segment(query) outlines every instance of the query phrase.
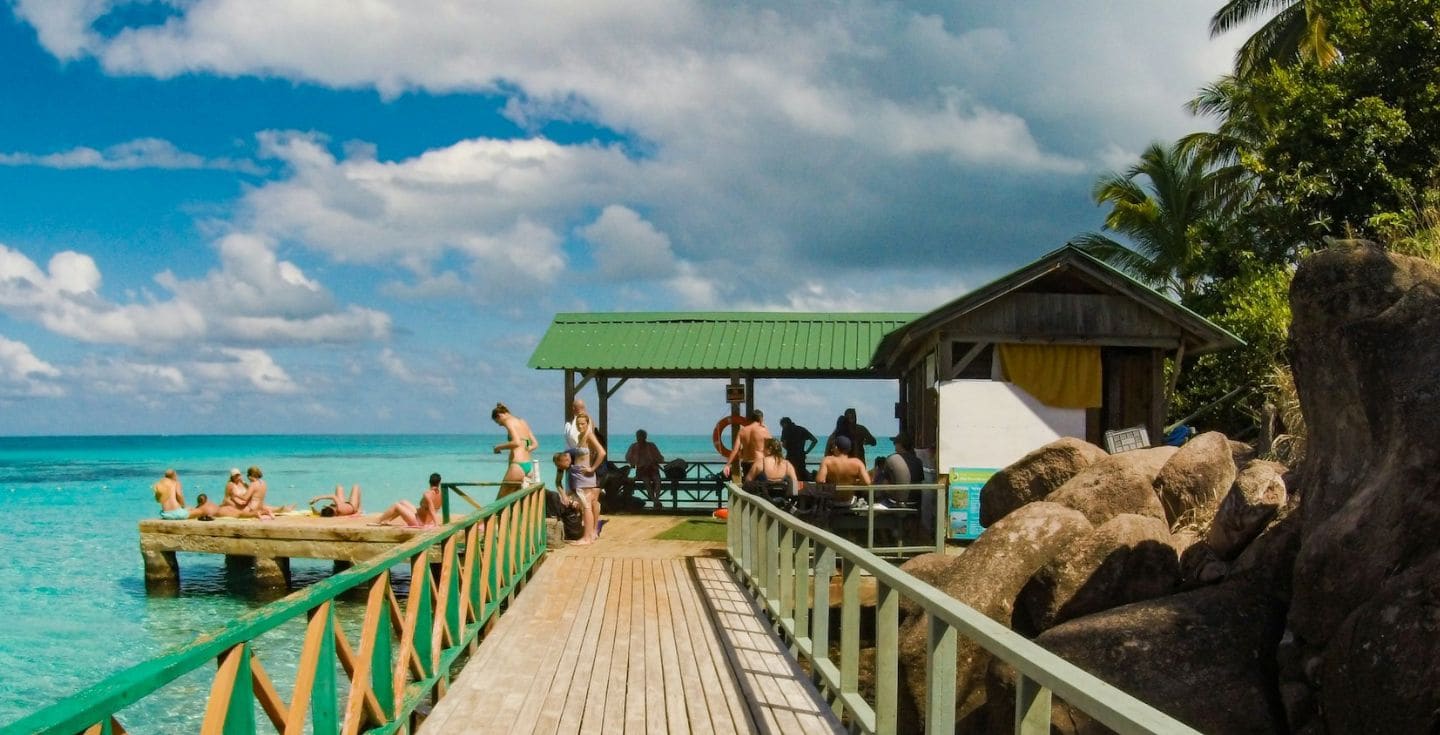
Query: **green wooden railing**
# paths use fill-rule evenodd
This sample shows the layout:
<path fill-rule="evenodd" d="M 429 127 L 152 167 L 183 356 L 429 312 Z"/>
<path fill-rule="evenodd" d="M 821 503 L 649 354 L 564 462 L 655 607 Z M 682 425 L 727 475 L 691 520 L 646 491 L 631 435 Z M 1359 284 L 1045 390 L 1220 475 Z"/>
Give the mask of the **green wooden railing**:
<path fill-rule="evenodd" d="M 535 484 L 366 562 L 238 618 L 224 628 L 116 674 L 72 696 L 5 727 L 0 733 L 110 734 L 127 732 L 116 714 L 181 677 L 218 661 L 199 732 L 229 735 L 256 732 L 256 703 L 279 733 L 318 733 L 403 733 L 415 727 L 415 709 L 428 698 L 438 699 L 448 688 L 452 663 L 478 645 L 478 637 L 500 614 L 502 605 L 519 590 L 545 551 L 544 487 Z M 302 615 L 309 616 L 290 701 L 281 696 L 254 651 L 254 639 Z M 356 645 L 344 630 L 334 608 L 337 595 L 369 584 L 366 606 Z M 409 592 L 402 605 L 392 585 L 390 569 L 402 563 L 411 569 Z M 348 695 L 341 701 L 336 662 L 349 678 Z M 429 555 L 439 547 L 438 573 L 433 571 Z"/>
<path fill-rule="evenodd" d="M 955 728 L 957 634 L 965 636 L 1013 667 L 1017 674 L 1014 728 L 1017 733 L 1038 735 L 1050 733 L 1052 693 L 1119 733 L 1195 733 L 1194 730 L 1064 660 L 942 592 L 850 542 L 800 520 L 731 483 L 727 546 L 733 567 L 775 623 L 798 657 L 809 662 L 815 679 L 839 715 L 847 715 L 855 729 L 869 733 L 893 734 L 897 729 L 899 610 L 901 596 L 915 603 L 928 618 L 926 727 L 930 733 L 951 733 Z M 877 587 L 874 702 L 863 698 L 859 690 L 861 616 L 860 585 L 862 575 L 873 576 Z M 838 565 L 842 586 L 840 661 L 831 659 L 829 589 Z"/>

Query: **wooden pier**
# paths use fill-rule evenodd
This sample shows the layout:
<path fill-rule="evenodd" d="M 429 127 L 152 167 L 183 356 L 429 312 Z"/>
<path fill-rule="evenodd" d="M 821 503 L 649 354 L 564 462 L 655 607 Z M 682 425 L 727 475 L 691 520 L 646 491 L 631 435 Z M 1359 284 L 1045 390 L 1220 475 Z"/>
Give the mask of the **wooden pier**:
<path fill-rule="evenodd" d="M 218 518 L 212 521 L 147 519 L 139 522 L 139 544 L 144 563 L 147 588 L 165 587 L 178 585 L 180 573 L 176 552 L 225 554 L 229 563 L 253 565 L 256 581 L 263 586 L 283 587 L 289 580 L 289 560 L 294 557 L 335 560 L 338 568 L 370 558 L 412 538 L 426 530 L 393 526 L 371 526 L 379 514 L 370 514 L 340 518 L 329 518 L 314 516 L 279 516 L 272 520 Z"/>
<path fill-rule="evenodd" d="M 553 551 L 427 718 L 421 733 L 509 732 L 540 733 L 752 733 L 831 733 L 843 731 L 839 722 L 729 570 L 723 557 L 723 544 L 653 539 L 680 518 L 619 516 L 608 520 L 598 543 Z"/>

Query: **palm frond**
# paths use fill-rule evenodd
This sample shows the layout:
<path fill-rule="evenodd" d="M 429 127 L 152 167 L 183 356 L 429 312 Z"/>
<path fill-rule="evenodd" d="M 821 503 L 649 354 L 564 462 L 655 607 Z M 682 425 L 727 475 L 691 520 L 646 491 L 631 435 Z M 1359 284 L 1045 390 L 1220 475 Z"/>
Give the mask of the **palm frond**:
<path fill-rule="evenodd" d="M 1272 18 L 1246 40 L 1236 52 L 1235 68 L 1237 77 L 1246 78 L 1266 70 L 1273 64 L 1290 64 L 1299 58 L 1299 46 L 1306 32 L 1308 23 L 1304 6 L 1300 4 L 1291 4 Z"/>
<path fill-rule="evenodd" d="M 1220 35 L 1252 19 L 1296 4 L 1297 0 L 1228 0 L 1212 17 L 1210 23 L 1210 33 L 1212 38 Z"/>

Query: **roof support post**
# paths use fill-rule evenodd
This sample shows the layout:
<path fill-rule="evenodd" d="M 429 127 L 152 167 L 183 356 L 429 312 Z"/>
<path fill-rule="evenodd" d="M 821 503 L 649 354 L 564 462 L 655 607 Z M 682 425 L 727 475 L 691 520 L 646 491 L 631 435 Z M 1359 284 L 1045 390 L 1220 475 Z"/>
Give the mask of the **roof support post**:
<path fill-rule="evenodd" d="M 598 426 L 603 430 L 604 444 L 608 452 L 608 441 L 610 429 L 608 418 L 608 401 L 611 393 L 608 389 L 608 377 L 602 373 L 595 376 L 599 405 Z"/>
<path fill-rule="evenodd" d="M 747 376 L 744 380 L 745 385 L 746 405 L 746 417 L 752 416 L 755 409 L 755 401 L 754 392 L 755 378 Z"/>
<path fill-rule="evenodd" d="M 732 420 L 730 428 L 730 445 L 733 449 L 738 441 L 739 421 L 734 419 L 739 419 L 741 414 L 740 402 L 730 402 L 729 405 Z M 731 477 L 743 480 L 740 474 L 738 461 L 730 465 Z M 729 382 L 729 386 L 737 386 L 741 385 L 740 378 L 738 373 L 732 373 Z"/>
<path fill-rule="evenodd" d="M 566 423 L 570 422 L 574 418 L 572 412 L 572 406 L 578 390 L 575 384 L 575 371 L 572 369 L 564 369 L 564 403 L 562 411 Z"/>

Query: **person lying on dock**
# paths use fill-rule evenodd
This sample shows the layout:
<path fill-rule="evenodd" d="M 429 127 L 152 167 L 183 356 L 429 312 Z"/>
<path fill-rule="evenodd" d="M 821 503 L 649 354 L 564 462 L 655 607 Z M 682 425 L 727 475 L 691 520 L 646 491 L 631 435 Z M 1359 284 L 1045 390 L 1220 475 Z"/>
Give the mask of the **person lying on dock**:
<path fill-rule="evenodd" d="M 415 528 L 430 528 L 439 525 L 441 501 L 441 475 L 434 473 L 429 476 L 430 487 L 423 493 L 418 507 L 404 500 L 398 501 L 383 513 L 372 525 L 393 525 L 391 522 L 397 519 L 403 520 L 405 526 Z"/>
<path fill-rule="evenodd" d="M 313 510 L 316 503 L 327 500 L 332 502 L 323 505 L 315 512 L 322 517 L 332 517 L 356 515 L 362 513 L 361 506 L 361 487 L 357 484 L 353 485 L 348 498 L 344 494 L 342 485 L 337 484 L 334 493 L 327 495 L 321 495 L 310 499 L 309 504 Z"/>
<path fill-rule="evenodd" d="M 211 520 L 215 517 L 222 517 L 226 515 L 222 511 L 221 507 L 210 501 L 205 493 L 201 493 L 197 495 L 195 507 L 189 511 L 189 518 L 205 521 Z M 231 511 L 235 511 L 232 507 Z"/>

